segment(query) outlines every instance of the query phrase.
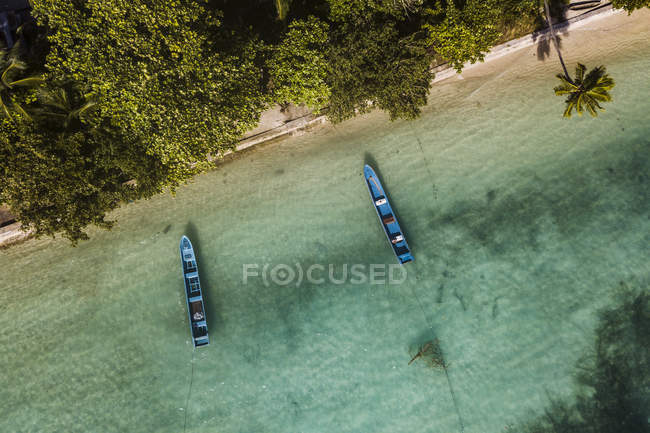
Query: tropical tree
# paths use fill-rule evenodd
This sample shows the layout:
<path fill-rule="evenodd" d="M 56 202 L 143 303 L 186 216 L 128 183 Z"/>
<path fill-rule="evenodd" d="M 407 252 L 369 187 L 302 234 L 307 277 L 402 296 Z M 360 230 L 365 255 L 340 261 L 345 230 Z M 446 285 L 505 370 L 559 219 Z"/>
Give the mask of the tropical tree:
<path fill-rule="evenodd" d="M 272 55 L 266 65 L 270 79 L 269 89 L 275 102 L 282 103 L 290 102 L 298 105 L 303 103 L 312 109 L 317 110 L 327 105 L 329 101 L 330 91 L 326 81 L 328 72 L 327 53 L 329 25 L 313 16 L 309 16 L 306 20 L 296 20 L 291 23 L 284 39 L 272 49 Z"/>
<path fill-rule="evenodd" d="M 149 197 L 163 190 L 170 190 L 211 165 L 207 158 L 232 149 L 243 134 L 257 125 L 261 112 L 272 103 L 303 103 L 317 110 L 323 106 L 334 123 L 377 108 L 386 111 L 392 119 L 417 117 L 429 94 L 432 61 L 443 58 L 459 69 L 467 62 L 480 61 L 507 26 L 539 16 L 539 0 L 240 0 L 236 1 L 176 0 L 169 2 L 146 0 L 31 0 L 36 23 L 25 24 L 21 54 L 0 54 L 0 202 L 8 203 L 18 219 L 39 234 L 62 233 L 74 241 L 85 238 L 84 229 L 89 224 L 110 227 L 106 216 L 123 201 Z M 588 97 L 603 103 L 601 88 L 608 82 L 596 79 L 600 84 L 586 92 L 575 106 L 586 107 Z M 570 77 L 562 60 L 565 79 L 582 93 L 592 75 L 584 74 L 582 86 Z M 626 4 L 636 7 L 638 0 L 628 0 Z"/>
<path fill-rule="evenodd" d="M 32 230 L 37 236 L 61 234 L 75 243 L 80 240 L 87 239 L 86 226 L 93 225 L 104 228 L 112 228 L 113 222 L 106 216 L 123 202 L 149 197 L 161 191 L 161 184 L 174 174 L 169 172 L 169 166 L 155 156 L 142 153 L 136 143 L 129 142 L 129 138 L 107 124 L 89 125 L 76 120 L 65 126 L 65 118 L 58 116 L 48 116 L 34 113 L 33 121 L 13 121 L 7 118 L 0 119 L 0 203 L 8 204 L 13 214 L 24 228 Z"/>
<path fill-rule="evenodd" d="M 38 110 L 39 114 L 44 117 L 61 122 L 64 129 L 76 122 L 80 122 L 85 114 L 97 104 L 91 94 L 84 94 L 78 84 L 68 80 L 67 82 L 39 89 L 39 101 L 41 106 Z"/>
<path fill-rule="evenodd" d="M 493 0 L 467 0 L 460 9 L 453 1 L 447 1 L 445 6 L 439 1 L 434 8 L 426 9 L 426 14 L 433 19 L 433 23 L 427 22 L 423 27 L 428 30 L 428 42 L 438 55 L 451 64 L 459 73 L 466 62 L 483 61 L 485 53 L 494 45 L 500 35 L 498 26 L 501 15 L 501 10 Z"/>
<path fill-rule="evenodd" d="M 604 110 L 604 108 L 598 103 L 611 101 L 611 96 L 609 92 L 615 85 L 614 80 L 607 74 L 605 66 L 600 66 L 593 69 L 585 75 L 586 67 L 582 64 L 578 63 L 574 79 L 568 80 L 562 73 L 556 76 L 563 83 L 554 88 L 555 94 L 559 96 L 567 96 L 564 117 L 570 117 L 574 108 L 580 117 L 586 109 L 593 117 L 597 116 L 597 109 Z"/>
<path fill-rule="evenodd" d="M 421 106 L 426 105 L 430 82 L 433 77 L 430 67 L 434 57 L 420 23 L 408 14 L 401 4 L 387 0 L 383 2 L 359 0 L 350 1 L 330 0 L 330 46 L 328 52 L 329 69 L 327 79 L 331 92 L 328 115 L 335 123 L 376 108 L 387 111 L 391 119 L 401 118 L 412 119 L 419 115 Z"/>
<path fill-rule="evenodd" d="M 268 104 L 262 81 L 261 45 L 255 38 L 245 38 L 222 27 L 220 11 L 209 9 L 207 3 L 190 0 L 180 0 L 172 2 L 107 0 L 86 2 L 67 2 L 48 0 L 33 0 L 33 13 L 40 25 L 47 28 L 51 49 L 47 57 L 48 79 L 56 83 L 72 79 L 80 85 L 84 93 L 92 93 L 100 101 L 87 120 L 96 124 L 106 123 L 124 135 L 144 153 L 155 156 L 166 163 L 174 175 L 161 186 L 174 186 L 187 179 L 191 172 L 186 168 L 195 162 L 204 166 L 207 155 L 222 153 L 232 148 L 243 133 L 257 125 L 261 112 Z"/>
<path fill-rule="evenodd" d="M 552 41 L 557 52 L 564 72 L 564 74 L 556 74 L 557 78 L 561 81 L 561 85 L 554 88 L 555 94 L 559 96 L 567 96 L 564 117 L 570 118 L 574 108 L 580 117 L 586 109 L 594 118 L 598 114 L 597 109 L 604 110 L 599 102 L 610 102 L 612 98 L 609 92 L 614 86 L 615 82 L 606 72 L 606 68 L 602 65 L 595 68 L 585 75 L 586 67 L 580 63 L 576 66 L 576 76 L 572 79 L 568 72 L 557 41 L 548 4 L 548 0 L 544 0 L 545 11 L 548 25 L 550 29 Z"/>
<path fill-rule="evenodd" d="M 650 7 L 650 0 L 612 0 L 612 7 L 620 9 L 625 9 L 630 15 L 635 9 L 640 9 L 644 7 Z"/>
<path fill-rule="evenodd" d="M 0 69 L 2 72 L 0 76 L 0 105 L 3 115 L 10 119 L 15 117 L 11 114 L 17 111 L 23 119 L 31 120 L 31 116 L 28 114 L 23 105 L 34 100 L 34 95 L 26 93 L 24 90 L 40 86 L 43 82 L 43 78 L 39 75 L 23 76 L 20 74 L 28 69 L 27 64 L 20 60 L 17 55 L 19 43 L 17 43 L 9 53 L 0 50 Z"/>
<path fill-rule="evenodd" d="M 275 0 L 274 3 L 276 8 L 277 14 L 277 18 L 283 22 L 286 18 L 290 8 L 291 0 Z"/>

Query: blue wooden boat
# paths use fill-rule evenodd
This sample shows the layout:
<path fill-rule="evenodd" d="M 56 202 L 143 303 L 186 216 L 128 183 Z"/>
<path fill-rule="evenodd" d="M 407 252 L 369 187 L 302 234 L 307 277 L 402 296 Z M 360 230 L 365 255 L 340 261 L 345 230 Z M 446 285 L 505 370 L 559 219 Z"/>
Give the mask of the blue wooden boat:
<path fill-rule="evenodd" d="M 391 207 L 387 196 L 376 173 L 369 165 L 364 165 L 364 175 L 371 199 L 375 208 L 381 224 L 385 232 L 389 242 L 400 264 L 403 264 L 414 260 L 407 242 Z"/>
<path fill-rule="evenodd" d="M 192 339 L 194 347 L 204 346 L 209 343 L 207 323 L 206 322 L 205 311 L 195 255 L 191 242 L 186 236 L 182 236 L 180 243 L 180 252 L 183 271 L 185 289 L 188 309 L 189 321 Z"/>

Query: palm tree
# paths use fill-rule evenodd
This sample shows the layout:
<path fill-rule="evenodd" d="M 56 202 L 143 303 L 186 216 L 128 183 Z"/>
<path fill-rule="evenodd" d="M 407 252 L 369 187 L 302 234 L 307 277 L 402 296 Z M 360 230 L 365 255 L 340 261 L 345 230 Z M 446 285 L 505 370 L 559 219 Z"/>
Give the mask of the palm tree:
<path fill-rule="evenodd" d="M 281 21 L 285 20 L 289 11 L 290 5 L 292 0 L 275 0 L 275 5 L 278 19 Z"/>
<path fill-rule="evenodd" d="M 582 64 L 578 63 L 576 67 L 575 79 L 569 80 L 561 74 L 557 74 L 557 78 L 561 80 L 562 84 L 554 88 L 555 94 L 559 96 L 567 95 L 564 117 L 570 118 L 574 108 L 580 117 L 585 109 L 593 116 L 597 116 L 596 109 L 605 110 L 598 102 L 607 102 L 612 100 L 609 90 L 613 88 L 615 84 L 613 79 L 607 74 L 605 66 L 600 66 L 593 69 L 585 76 L 586 67 Z"/>
<path fill-rule="evenodd" d="M 41 89 L 39 93 L 39 99 L 43 107 L 38 113 L 47 118 L 63 121 L 63 127 L 67 129 L 73 121 L 82 119 L 83 115 L 89 110 L 96 105 L 96 101 L 92 98 L 90 94 L 83 94 L 77 85 L 72 82 L 61 83 L 56 89 Z"/>
<path fill-rule="evenodd" d="M 2 70 L 0 77 L 0 106 L 4 115 L 11 119 L 13 118 L 12 111 L 16 111 L 25 117 L 26 119 L 31 120 L 30 116 L 16 99 L 15 91 L 19 88 L 23 88 L 36 87 L 43 83 L 43 78 L 39 76 L 30 76 L 17 79 L 15 76 L 17 71 L 23 71 L 27 69 L 27 65 L 18 59 L 16 51 L 19 44 L 17 42 L 9 53 L 0 51 L 0 70 Z"/>
<path fill-rule="evenodd" d="M 570 118 L 574 108 L 580 117 L 586 109 L 593 117 L 597 116 L 596 109 L 605 110 L 598 102 L 608 102 L 612 100 L 609 90 L 613 88 L 615 84 L 614 80 L 607 74 L 605 66 L 600 66 L 593 69 L 585 76 L 586 67 L 582 64 L 578 63 L 576 67 L 576 75 L 575 80 L 571 78 L 568 72 L 561 53 L 555 34 L 549 9 L 548 0 L 544 0 L 545 12 L 548 25 L 550 29 L 552 39 L 563 69 L 565 75 L 557 74 L 557 78 L 561 81 L 562 84 L 554 88 L 555 94 L 559 96 L 568 95 L 566 101 L 566 108 L 564 112 L 564 117 Z"/>

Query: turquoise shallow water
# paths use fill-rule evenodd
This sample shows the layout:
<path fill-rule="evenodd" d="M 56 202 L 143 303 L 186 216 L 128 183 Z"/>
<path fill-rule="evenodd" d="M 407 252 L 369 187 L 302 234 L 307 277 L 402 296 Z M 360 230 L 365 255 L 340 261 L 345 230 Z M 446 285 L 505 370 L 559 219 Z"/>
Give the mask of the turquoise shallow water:
<path fill-rule="evenodd" d="M 551 398 L 573 398 L 577 362 L 594 342 L 598 311 L 609 304 L 618 286 L 648 288 L 650 133 L 650 19 L 646 12 L 639 18 L 616 17 L 608 27 L 576 30 L 564 43 L 568 62 L 605 63 L 617 82 L 613 102 L 599 119 L 561 119 L 562 102 L 552 94 L 558 65 L 554 58 L 540 63 L 533 47 L 433 87 L 430 104 L 417 121 L 389 123 L 383 114 L 374 114 L 250 151 L 180 189 L 175 199 L 167 195 L 124 207 L 117 214 L 119 226 L 111 232 L 91 232 L 92 240 L 72 249 L 65 241 L 36 240 L 1 252 L 2 274 L 0 293 L 0 427 L 1 432 L 421 432 L 502 432 L 543 413 Z M 335 265 L 396 263 L 368 199 L 362 175 L 363 162 L 374 162 L 390 194 L 416 258 L 402 284 L 265 284 L 261 277 L 243 281 L 243 264 Z M 177 243 L 187 233 L 196 245 L 212 344 L 194 352 L 190 343 Z M 449 366 L 447 373 L 409 362 L 412 346 L 437 337 Z M 629 21 L 638 27 L 621 30 Z"/>

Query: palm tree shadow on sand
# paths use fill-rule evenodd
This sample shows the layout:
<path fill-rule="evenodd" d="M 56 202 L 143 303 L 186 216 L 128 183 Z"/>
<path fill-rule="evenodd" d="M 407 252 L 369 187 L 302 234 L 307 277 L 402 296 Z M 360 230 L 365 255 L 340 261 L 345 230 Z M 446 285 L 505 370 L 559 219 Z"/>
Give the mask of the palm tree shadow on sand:
<path fill-rule="evenodd" d="M 201 242 L 201 238 L 195 225 L 190 220 L 185 227 L 185 234 L 190 240 L 193 246 L 198 266 L 204 305 L 206 310 L 206 318 L 208 326 L 208 331 L 211 333 L 219 327 L 221 314 L 220 313 L 221 308 L 220 303 L 216 302 L 217 294 L 215 290 L 215 286 L 210 279 L 210 274 L 205 271 L 208 262 L 207 257 L 202 254 L 203 251 Z"/>
<path fill-rule="evenodd" d="M 541 15 L 537 20 L 538 25 L 546 27 L 541 30 L 533 32 L 532 36 L 533 41 L 537 43 L 537 57 L 539 61 L 546 61 L 551 55 L 553 42 L 552 41 L 552 36 L 547 33 L 549 31 L 547 22 Z M 549 3 L 549 7 L 550 13 L 554 20 L 554 23 L 558 24 L 566 21 L 566 5 L 564 0 L 551 0 Z M 565 36 L 568 36 L 568 26 L 559 26 L 556 30 L 560 32 Z M 562 49 L 562 39 L 556 32 L 555 36 L 559 49 Z"/>
<path fill-rule="evenodd" d="M 544 37 L 540 38 L 538 34 L 534 33 L 533 38 L 536 42 L 538 38 L 540 42 L 537 42 L 537 59 L 540 61 L 544 61 L 551 57 L 552 42 L 549 37 Z M 556 35 L 556 39 L 559 47 L 562 49 L 562 38 L 558 35 Z"/>

